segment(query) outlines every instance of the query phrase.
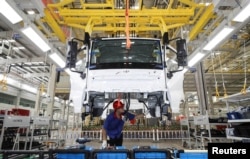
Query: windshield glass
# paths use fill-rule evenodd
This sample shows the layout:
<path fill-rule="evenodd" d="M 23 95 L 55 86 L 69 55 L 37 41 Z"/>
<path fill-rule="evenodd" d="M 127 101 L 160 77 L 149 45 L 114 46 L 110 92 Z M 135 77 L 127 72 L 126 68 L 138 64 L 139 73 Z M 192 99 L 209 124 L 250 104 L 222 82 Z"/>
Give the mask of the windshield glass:
<path fill-rule="evenodd" d="M 126 49 L 126 39 L 110 39 L 106 40 L 98 40 L 93 42 L 92 44 L 90 64 L 90 69 L 107 69 L 126 68 L 159 69 L 163 68 L 162 60 L 162 56 L 160 42 L 159 40 L 143 39 L 131 39 L 131 45 L 130 49 Z"/>

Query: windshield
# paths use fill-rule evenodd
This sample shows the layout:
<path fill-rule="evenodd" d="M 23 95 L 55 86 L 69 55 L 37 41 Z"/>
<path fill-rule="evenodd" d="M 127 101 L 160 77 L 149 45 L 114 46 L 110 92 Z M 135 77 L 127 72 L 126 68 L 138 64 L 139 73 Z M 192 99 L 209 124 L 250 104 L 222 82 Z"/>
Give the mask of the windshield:
<path fill-rule="evenodd" d="M 130 49 L 126 49 L 126 39 L 109 39 L 107 40 L 98 40 L 93 42 L 92 44 L 90 64 L 90 69 L 110 69 L 123 68 L 156 69 L 162 69 L 163 67 L 162 60 L 162 56 L 160 42 L 159 40 L 145 39 L 131 39 L 131 45 Z"/>

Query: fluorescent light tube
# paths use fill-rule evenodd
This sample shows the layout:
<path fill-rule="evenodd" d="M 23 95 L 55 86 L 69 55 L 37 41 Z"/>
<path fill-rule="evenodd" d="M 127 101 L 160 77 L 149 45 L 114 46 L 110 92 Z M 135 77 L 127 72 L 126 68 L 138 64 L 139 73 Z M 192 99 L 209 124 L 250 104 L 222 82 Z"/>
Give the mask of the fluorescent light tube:
<path fill-rule="evenodd" d="M 57 53 L 53 53 L 48 56 L 58 65 L 58 66 L 62 68 L 65 67 L 65 62 Z"/>
<path fill-rule="evenodd" d="M 30 26 L 21 30 L 27 37 L 28 38 L 37 46 L 44 52 L 46 52 L 50 50 L 51 49 L 49 45 L 47 44 L 45 40 L 43 40 L 41 36 Z"/>
<path fill-rule="evenodd" d="M 37 93 L 37 88 L 31 86 L 26 84 L 22 84 L 21 87 L 21 89 L 34 93 Z"/>
<path fill-rule="evenodd" d="M 197 64 L 205 55 L 205 54 L 198 52 L 195 56 L 188 61 L 188 66 L 191 67 Z"/>
<path fill-rule="evenodd" d="M 203 49 L 205 50 L 209 50 L 209 51 L 213 49 L 223 40 L 234 30 L 234 28 L 226 27 L 223 28 L 223 29 L 210 40 Z"/>
<path fill-rule="evenodd" d="M 17 42 L 13 39 L 8 39 L 10 40 L 3 40 L 3 42 L 10 43 L 12 43 Z"/>
<path fill-rule="evenodd" d="M 23 20 L 21 16 L 5 1 L 7 0 L 0 0 L 0 13 L 4 14 L 2 15 L 4 16 L 13 24 L 15 24 Z"/>
<path fill-rule="evenodd" d="M 240 11 L 233 19 L 233 21 L 240 22 L 244 22 L 250 15 L 250 3 L 248 3 L 246 7 L 240 10 Z"/>
<path fill-rule="evenodd" d="M 7 77 L 7 84 L 12 86 L 17 87 L 24 90 L 29 91 L 27 92 L 37 93 L 37 88 L 26 84 L 24 84 L 17 80 L 9 77 Z M 4 78 L 2 77 L 4 76 L 0 74 L 0 79 Z"/>
<path fill-rule="evenodd" d="M 35 11 L 33 10 L 29 10 L 26 12 L 30 15 L 34 15 L 35 13 Z"/>
<path fill-rule="evenodd" d="M 13 50 L 22 50 L 26 48 L 21 46 L 19 47 L 13 47 Z"/>

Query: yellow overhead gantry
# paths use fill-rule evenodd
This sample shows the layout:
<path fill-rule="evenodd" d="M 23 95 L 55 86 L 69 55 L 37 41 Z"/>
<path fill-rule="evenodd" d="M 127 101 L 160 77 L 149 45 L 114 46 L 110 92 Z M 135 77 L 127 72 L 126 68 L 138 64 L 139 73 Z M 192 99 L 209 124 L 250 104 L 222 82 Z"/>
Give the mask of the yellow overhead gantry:
<path fill-rule="evenodd" d="M 61 0 L 59 3 L 47 4 L 44 13 L 43 21 L 47 22 L 47 23 L 58 38 L 64 43 L 67 37 L 67 36 L 62 29 L 62 26 L 72 27 L 74 29 L 79 29 L 90 34 L 103 32 L 107 36 L 115 35 L 117 32 L 121 35 L 125 35 L 125 8 L 122 6 L 117 6 L 113 0 L 106 0 L 104 4 L 99 2 L 93 3 L 88 3 L 83 0 Z M 135 4 L 130 5 L 129 16 L 130 31 L 137 36 L 147 33 L 149 35 L 153 33 L 158 33 L 160 37 L 165 32 L 169 32 L 170 37 L 177 36 L 175 35 L 176 30 L 186 26 L 189 30 L 189 40 L 194 40 L 200 32 L 202 32 L 207 23 L 209 23 L 211 19 L 215 17 L 213 4 L 208 5 L 195 3 L 194 0 L 178 0 L 177 6 L 171 7 L 175 0 L 170 0 L 168 6 L 163 9 L 153 6 L 149 8 L 144 7 L 142 0 L 140 0 Z"/>

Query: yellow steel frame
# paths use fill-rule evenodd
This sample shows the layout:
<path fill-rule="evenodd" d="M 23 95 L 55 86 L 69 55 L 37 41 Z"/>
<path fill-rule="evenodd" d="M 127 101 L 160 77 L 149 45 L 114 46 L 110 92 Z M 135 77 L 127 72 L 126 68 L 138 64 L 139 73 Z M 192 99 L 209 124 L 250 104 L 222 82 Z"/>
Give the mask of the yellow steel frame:
<path fill-rule="evenodd" d="M 213 11 L 212 13 L 214 6 L 212 5 L 208 6 L 207 8 L 201 16 L 199 21 L 197 21 L 197 22 L 194 26 L 192 30 L 189 35 L 189 39 L 192 40 L 193 40 L 204 27 L 213 16 Z"/>
<path fill-rule="evenodd" d="M 45 21 L 47 21 L 49 26 L 50 26 L 56 35 L 60 40 L 60 41 L 64 42 L 66 41 L 66 37 L 64 33 L 61 29 L 61 28 L 50 13 L 51 12 L 47 9 L 44 10 L 45 18 L 44 16 Z"/>
<path fill-rule="evenodd" d="M 108 0 L 104 3 L 87 3 L 86 4 L 84 0 L 80 0 L 80 4 L 77 9 L 73 9 L 69 7 L 76 0 L 62 0 L 58 3 L 54 4 L 48 4 L 45 10 L 45 15 L 44 19 L 50 26 L 59 39 L 64 42 L 66 38 L 65 34 L 61 31 L 60 25 L 65 25 L 73 28 L 77 28 L 90 33 L 90 34 L 96 31 L 113 32 L 112 33 L 125 31 L 125 9 L 120 9 L 116 8 L 113 0 Z M 190 31 L 189 38 L 191 40 L 195 39 L 209 21 L 214 16 L 213 5 L 207 7 L 203 4 L 198 4 L 193 0 L 178 0 L 181 4 L 176 9 L 172 9 L 170 5 L 173 4 L 173 0 L 171 0 L 167 9 L 158 9 L 153 7 L 149 9 L 142 7 L 142 0 L 139 0 L 139 9 L 129 9 L 130 23 L 130 30 L 134 31 L 138 34 L 147 32 L 156 31 L 163 33 L 175 30 L 186 25 L 190 25 L 192 26 Z"/>

